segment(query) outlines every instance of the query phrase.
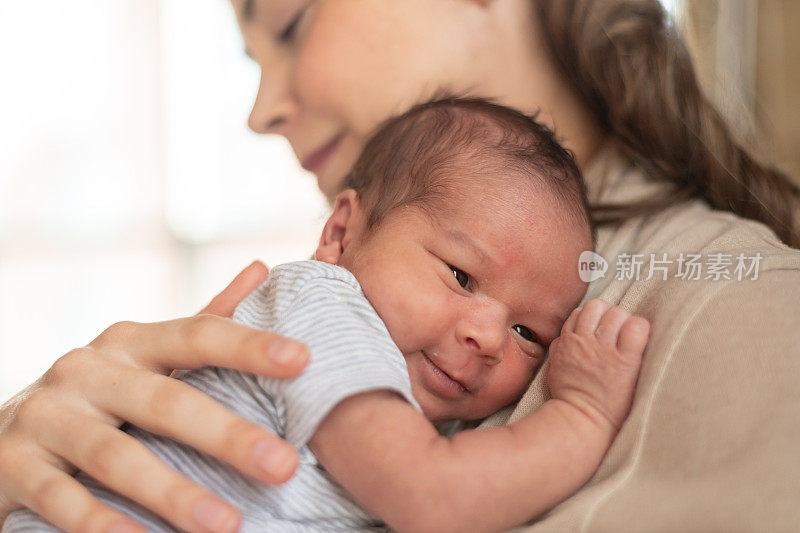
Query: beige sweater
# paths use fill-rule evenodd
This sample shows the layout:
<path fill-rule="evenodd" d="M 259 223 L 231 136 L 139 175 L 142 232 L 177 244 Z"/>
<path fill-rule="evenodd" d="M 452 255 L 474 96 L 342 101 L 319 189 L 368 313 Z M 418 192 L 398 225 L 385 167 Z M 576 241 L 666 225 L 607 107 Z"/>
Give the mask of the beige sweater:
<path fill-rule="evenodd" d="M 531 532 L 724 531 L 800 531 L 800 253 L 781 244 L 767 227 L 710 208 L 700 201 L 691 201 L 652 217 L 632 219 L 619 228 L 599 231 L 597 251 L 611 264 L 605 277 L 591 284 L 586 298 L 606 299 L 650 320 L 652 330 L 630 415 L 593 478 L 576 494 L 523 530 Z M 606 149 L 585 173 L 591 200 L 624 201 L 649 197 L 659 186 L 649 182 L 611 149 Z M 732 280 L 686 280 L 675 277 L 680 252 L 702 254 L 703 278 L 707 277 L 707 266 L 714 253 L 728 254 L 734 260 L 729 270 Z M 545 367 L 517 406 L 488 419 L 484 424 L 494 425 L 522 418 L 549 397 Z M 617 280 L 616 257 L 622 253 L 645 253 L 640 281 Z M 748 258 L 761 253 L 757 279 L 737 280 L 733 270 L 740 252 Z M 660 270 L 647 282 L 650 252 L 673 260 L 666 282 Z"/>

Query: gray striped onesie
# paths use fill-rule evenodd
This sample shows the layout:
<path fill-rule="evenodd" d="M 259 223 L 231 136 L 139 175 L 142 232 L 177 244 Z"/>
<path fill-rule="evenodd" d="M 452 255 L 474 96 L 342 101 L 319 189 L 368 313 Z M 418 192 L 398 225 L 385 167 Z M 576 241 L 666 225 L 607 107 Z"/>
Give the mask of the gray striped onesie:
<path fill-rule="evenodd" d="M 169 464 L 191 479 L 207 487 L 242 510 L 244 517 L 242 531 L 372 531 L 385 529 L 381 521 L 362 509 L 324 470 L 306 445 L 319 423 L 335 405 L 347 397 L 365 391 L 383 389 L 396 391 L 417 408 L 404 359 L 351 273 L 340 267 L 316 261 L 303 261 L 277 266 L 270 271 L 269 279 L 238 306 L 233 316 L 234 320 L 253 327 L 272 331 L 306 343 L 311 351 L 311 361 L 299 378 L 289 381 L 274 380 L 214 367 L 184 372 L 181 379 L 212 396 L 226 407 L 248 419 L 268 428 L 299 449 L 300 465 L 294 477 L 283 485 L 275 487 L 260 483 L 223 463 L 172 440 L 156 436 L 134 427 L 127 430 Z M 169 525 L 137 504 L 106 489 L 87 476 L 79 474 L 78 478 L 103 501 L 136 519 L 151 531 L 174 531 Z M 3 533 L 56 530 L 28 510 L 12 512 L 4 525 Z"/>

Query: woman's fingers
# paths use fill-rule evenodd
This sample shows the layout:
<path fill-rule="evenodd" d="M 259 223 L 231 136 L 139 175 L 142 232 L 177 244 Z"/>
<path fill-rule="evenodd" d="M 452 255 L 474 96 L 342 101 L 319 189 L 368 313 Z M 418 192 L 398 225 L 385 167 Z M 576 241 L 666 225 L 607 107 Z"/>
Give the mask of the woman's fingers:
<path fill-rule="evenodd" d="M 247 421 L 232 412 L 205 394 L 185 383 L 151 372 L 108 361 L 101 365 L 93 359 L 101 356 L 91 349 L 74 350 L 72 354 L 76 358 L 72 365 L 71 384 L 82 390 L 88 407 L 108 424 L 114 425 L 123 419 L 148 431 L 175 439 L 228 463 L 243 472 L 271 484 L 281 483 L 290 478 L 297 466 L 297 457 L 295 449 L 262 427 Z M 42 427 L 51 425 L 44 420 L 36 419 L 31 431 L 45 431 Z M 63 456 L 73 464 L 78 460 L 72 456 Z M 66 381 L 70 377 L 64 376 L 53 381 Z M 271 375 L 280 374 L 274 368 Z M 225 319 L 208 316 L 220 321 Z"/>
<path fill-rule="evenodd" d="M 13 411 L 15 416 L 6 426 L 0 447 L 0 492 L 9 502 L 4 514 L 21 504 L 34 507 L 46 519 L 68 530 L 95 530 L 93 524 L 105 525 L 119 519 L 76 483 L 51 482 L 66 464 L 74 465 L 105 485 L 149 509 L 181 529 L 193 531 L 224 531 L 235 528 L 239 515 L 235 509 L 169 468 L 140 443 L 115 428 L 119 420 L 127 420 L 142 428 L 179 440 L 231 464 L 243 472 L 269 483 L 283 482 L 292 475 L 297 465 L 296 450 L 264 429 L 242 419 L 199 391 L 181 382 L 105 358 L 92 349 L 84 348 L 69 353 L 31 390 Z M 106 518 L 89 520 L 87 508 Z M 29 473 L 41 467 L 40 482 Z M 57 502 L 74 502 L 63 506 Z"/>
<path fill-rule="evenodd" d="M 133 359 L 134 366 L 143 366 L 165 374 L 173 369 L 191 369 L 206 366 L 217 366 L 234 369 L 274 378 L 290 378 L 299 374 L 308 362 L 309 355 L 308 350 L 304 345 L 272 333 L 241 325 L 229 319 L 211 315 L 197 315 L 193 317 L 154 323 L 123 322 L 112 325 L 88 346 L 99 352 L 118 354 Z"/>
<path fill-rule="evenodd" d="M 177 440 L 228 463 L 240 471 L 270 484 L 278 484 L 287 481 L 297 468 L 298 462 L 297 452 L 292 446 L 263 428 L 236 415 L 205 394 L 185 383 L 139 370 L 128 370 L 124 391 L 108 389 L 94 391 L 90 401 L 98 407 L 147 431 Z"/>
<path fill-rule="evenodd" d="M 309 360 L 308 350 L 302 345 L 268 332 L 243 326 L 228 319 L 208 314 L 155 324 L 119 323 L 109 328 L 85 348 L 76 349 L 59 359 L 38 382 L 0 408 L 0 520 L 20 505 L 32 506 L 46 519 L 69 531 L 105 529 L 121 517 L 101 504 L 67 474 L 76 466 L 120 493 L 139 502 L 182 529 L 197 531 L 235 527 L 239 516 L 233 508 L 170 469 L 142 445 L 115 427 L 123 420 L 182 441 L 266 482 L 279 483 L 291 476 L 297 461 L 296 452 L 279 438 L 233 414 L 200 392 L 153 372 L 165 374 L 175 368 L 222 366 L 275 378 L 289 378 L 298 374 Z M 266 267 L 257 262 L 243 271 L 205 310 L 228 315 L 240 301 L 267 278 Z"/>
<path fill-rule="evenodd" d="M 250 293 L 267 280 L 268 272 L 266 265 L 259 261 L 254 261 L 239 273 L 229 285 L 225 289 L 212 299 L 210 303 L 199 313 L 204 314 L 214 314 L 219 316 L 228 317 L 232 316 L 235 307 Z"/>
<path fill-rule="evenodd" d="M 268 276 L 268 269 L 265 264 L 256 260 L 240 272 L 223 291 L 214 297 L 208 305 L 201 310 L 199 314 L 211 314 L 223 317 L 231 317 L 233 314 L 237 305 L 249 294 L 267 280 Z"/>
<path fill-rule="evenodd" d="M 113 427 L 64 410 L 52 422 L 52 429 L 42 434 L 42 445 L 57 456 L 69 458 L 81 470 L 107 487 L 141 504 L 182 530 L 202 532 L 207 531 L 235 531 L 242 520 L 238 510 L 206 489 L 190 481 L 165 464 L 140 442 Z M 75 490 L 69 485 L 64 485 L 50 489 L 54 500 Z M 98 508 L 99 502 L 87 501 L 87 508 Z M 51 507 L 46 509 L 49 520 L 57 510 Z M 78 499 L 74 491 L 70 497 Z M 88 491 L 86 497 L 91 500 Z"/>
<path fill-rule="evenodd" d="M 33 458 L 19 467 L 17 485 L 26 488 L 19 498 L 21 504 L 44 517 L 55 526 L 67 532 L 79 532 L 104 533 L 117 531 L 128 533 L 145 533 L 146 529 L 134 521 L 100 502 L 82 485 L 72 477 L 44 461 Z"/>
<path fill-rule="evenodd" d="M 3 430 L 0 442 L 0 491 L 2 503 L 0 510 L 0 526 L 10 512 L 23 506 L 28 507 L 61 529 L 71 532 L 106 532 L 115 530 L 128 532 L 145 531 L 141 526 L 98 501 L 65 470 L 71 470 L 62 457 L 54 455 L 41 445 L 38 439 L 29 438 L 26 430 L 41 423 L 49 430 L 58 425 L 63 411 L 52 402 L 52 395 L 39 389 L 36 383 L 10 402 L 6 403 L 0 411 L 0 426 Z M 80 432 L 84 425 L 71 427 L 75 431 Z M 14 417 L 5 416 L 14 413 Z"/>

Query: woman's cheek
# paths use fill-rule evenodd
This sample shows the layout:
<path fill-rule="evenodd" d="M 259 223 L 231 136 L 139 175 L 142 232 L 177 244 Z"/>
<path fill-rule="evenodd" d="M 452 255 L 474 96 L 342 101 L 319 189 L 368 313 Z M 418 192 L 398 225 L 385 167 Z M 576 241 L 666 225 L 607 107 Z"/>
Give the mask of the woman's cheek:
<path fill-rule="evenodd" d="M 301 100 L 318 113 L 342 119 L 348 114 L 349 101 L 356 101 L 351 95 L 358 92 L 366 77 L 364 73 L 364 46 L 357 27 L 355 29 L 351 16 L 347 13 L 337 13 L 336 2 L 319 2 L 317 7 L 308 15 L 311 17 L 298 52 L 295 70 L 295 86 Z"/>
<path fill-rule="evenodd" d="M 415 31 L 409 22 L 391 8 L 381 7 L 373 2 L 320 2 L 308 26 L 298 57 L 296 67 L 296 85 L 300 98 L 316 112 L 344 123 L 353 134 L 367 136 L 383 121 L 430 97 L 437 87 L 419 69 L 423 58 L 417 57 L 419 51 L 413 46 Z M 388 16 L 386 11 L 391 11 L 394 16 Z"/>
<path fill-rule="evenodd" d="M 332 96 L 336 94 L 339 86 L 343 84 L 337 73 L 338 66 L 327 57 L 327 52 L 323 49 L 318 51 L 313 39 L 304 42 L 298 54 L 294 72 L 294 86 L 299 100 L 312 109 L 316 110 L 329 108 Z"/>

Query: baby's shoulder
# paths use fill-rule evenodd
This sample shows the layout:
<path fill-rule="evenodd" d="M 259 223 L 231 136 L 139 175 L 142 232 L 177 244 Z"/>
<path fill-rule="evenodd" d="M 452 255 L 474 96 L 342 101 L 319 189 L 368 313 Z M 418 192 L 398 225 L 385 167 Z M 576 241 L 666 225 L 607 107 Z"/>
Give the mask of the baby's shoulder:
<path fill-rule="evenodd" d="M 244 299 L 237 307 L 233 315 L 233 320 L 261 329 L 270 330 L 274 329 L 276 321 L 287 312 L 300 306 L 314 306 L 351 305 L 362 302 L 363 293 L 355 277 L 347 270 L 341 267 L 322 262 L 309 260 L 280 264 L 270 270 L 268 279 Z"/>

